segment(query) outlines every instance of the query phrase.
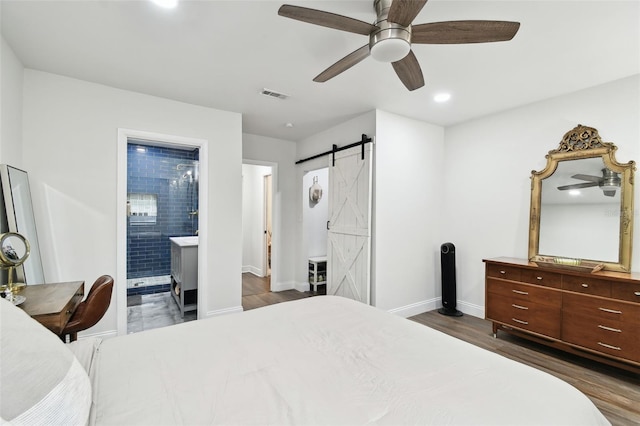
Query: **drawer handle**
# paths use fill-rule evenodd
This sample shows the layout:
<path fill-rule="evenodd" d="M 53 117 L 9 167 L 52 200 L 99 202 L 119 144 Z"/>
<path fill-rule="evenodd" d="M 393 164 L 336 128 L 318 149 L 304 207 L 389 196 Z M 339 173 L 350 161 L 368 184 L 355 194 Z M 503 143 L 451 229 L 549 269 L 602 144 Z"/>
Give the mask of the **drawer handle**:
<path fill-rule="evenodd" d="M 610 309 L 600 307 L 598 309 L 604 312 L 616 314 L 622 314 L 622 311 Z"/>
<path fill-rule="evenodd" d="M 526 321 L 521 320 L 514 318 L 512 318 L 513 321 L 521 324 L 527 325 L 530 324 Z"/>
<path fill-rule="evenodd" d="M 506 275 L 506 271 L 504 270 L 500 270 L 499 273 L 504 275 L 505 273 Z"/>
<path fill-rule="evenodd" d="M 619 347 L 607 344 L 600 342 L 598 342 L 598 345 L 611 349 L 621 351 L 619 350 L 623 350 Z"/>
<path fill-rule="evenodd" d="M 598 325 L 598 328 L 608 331 L 616 332 L 621 333 L 622 331 L 622 330 L 614 328 L 601 325 Z"/>
<path fill-rule="evenodd" d="M 511 291 L 517 294 L 526 295 L 527 295 L 530 293 L 523 291 L 516 290 L 514 289 Z"/>
<path fill-rule="evenodd" d="M 512 304 L 512 307 L 519 309 L 526 310 L 528 310 L 528 307 L 523 306 L 515 304 Z"/>
<path fill-rule="evenodd" d="M 640 291 L 636 291 L 635 293 L 634 291 L 635 296 L 640 296 Z"/>
<path fill-rule="evenodd" d="M 536 279 L 539 280 L 543 280 L 543 277 L 539 276 L 537 276 Z"/>
<path fill-rule="evenodd" d="M 589 286 L 588 284 L 584 283 L 583 283 L 580 285 L 584 288 L 588 288 Z"/>

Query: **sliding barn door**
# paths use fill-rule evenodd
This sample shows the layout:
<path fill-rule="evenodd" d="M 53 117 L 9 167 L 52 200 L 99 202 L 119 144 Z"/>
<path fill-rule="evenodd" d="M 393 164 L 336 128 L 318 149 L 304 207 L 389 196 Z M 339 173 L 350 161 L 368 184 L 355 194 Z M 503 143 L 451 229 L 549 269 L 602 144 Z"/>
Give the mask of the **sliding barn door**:
<path fill-rule="evenodd" d="M 362 147 L 356 147 L 335 153 L 335 166 L 330 159 L 329 170 L 329 210 L 327 268 L 327 294 L 343 296 L 369 304 L 370 298 L 371 194 L 371 154 L 372 144 L 364 144 L 364 160 Z"/>

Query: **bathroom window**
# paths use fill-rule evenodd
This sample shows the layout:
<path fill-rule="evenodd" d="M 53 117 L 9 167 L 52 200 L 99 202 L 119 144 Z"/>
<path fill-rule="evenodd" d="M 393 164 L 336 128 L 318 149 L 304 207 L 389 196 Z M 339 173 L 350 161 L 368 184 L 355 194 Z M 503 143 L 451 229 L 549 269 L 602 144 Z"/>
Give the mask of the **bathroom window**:
<path fill-rule="evenodd" d="M 127 197 L 127 213 L 131 225 L 152 225 L 156 224 L 157 214 L 157 194 L 146 194 L 130 193 Z"/>

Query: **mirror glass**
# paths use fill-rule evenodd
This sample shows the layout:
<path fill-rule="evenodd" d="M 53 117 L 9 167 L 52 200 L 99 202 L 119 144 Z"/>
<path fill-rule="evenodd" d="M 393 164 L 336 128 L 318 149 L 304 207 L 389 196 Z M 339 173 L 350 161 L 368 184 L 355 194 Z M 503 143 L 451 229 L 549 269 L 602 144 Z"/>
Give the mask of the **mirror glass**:
<path fill-rule="evenodd" d="M 621 203 L 619 175 L 607 168 L 601 158 L 586 158 L 576 160 L 559 162 L 556 171 L 550 176 L 542 181 L 540 223 L 539 253 L 547 256 L 599 260 L 617 263 L 619 255 L 620 203 Z M 604 176 L 610 176 L 610 185 L 606 186 Z"/>
<path fill-rule="evenodd" d="M 25 240 L 21 235 L 14 233 L 4 233 L 0 239 L 0 262 L 5 266 L 14 266 L 19 265 L 24 262 L 29 255 L 29 248 Z"/>
<path fill-rule="evenodd" d="M 2 183 L 3 194 L 8 230 L 22 234 L 29 242 L 31 249 L 31 254 L 21 267 L 17 268 L 18 280 L 27 284 L 40 284 L 45 282 L 40 253 L 34 213 L 33 210 L 27 172 L 7 165 L 0 165 L 0 175 Z"/>
<path fill-rule="evenodd" d="M 530 221 L 529 236 L 529 260 L 541 266 L 569 266 L 594 271 L 602 269 L 623 272 L 631 272 L 631 259 L 633 220 L 633 180 L 636 162 L 618 163 L 615 157 L 616 146 L 612 143 L 602 141 L 596 129 L 579 125 L 564 135 L 558 148 L 548 152 L 546 169 L 532 172 Z"/>

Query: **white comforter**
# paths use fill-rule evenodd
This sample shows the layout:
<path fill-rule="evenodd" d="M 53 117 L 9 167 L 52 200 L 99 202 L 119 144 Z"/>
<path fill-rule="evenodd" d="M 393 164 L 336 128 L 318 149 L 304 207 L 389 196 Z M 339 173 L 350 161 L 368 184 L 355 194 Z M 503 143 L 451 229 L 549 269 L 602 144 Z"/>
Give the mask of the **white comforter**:
<path fill-rule="evenodd" d="M 348 299 L 326 296 L 279 304 L 242 313 L 218 317 L 106 340 L 99 346 L 92 365 L 94 401 L 90 422 L 97 425 L 170 424 L 198 425 L 205 424 L 311 424 L 334 425 L 378 424 L 549 425 L 609 424 L 587 397 L 568 384 L 550 375 L 476 347 L 424 326 Z"/>

